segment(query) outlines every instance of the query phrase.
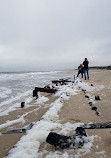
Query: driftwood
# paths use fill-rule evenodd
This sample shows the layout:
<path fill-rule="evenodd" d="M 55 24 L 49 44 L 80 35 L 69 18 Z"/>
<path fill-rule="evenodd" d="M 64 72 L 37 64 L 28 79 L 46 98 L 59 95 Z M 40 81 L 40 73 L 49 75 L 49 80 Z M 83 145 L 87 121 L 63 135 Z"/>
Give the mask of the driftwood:
<path fill-rule="evenodd" d="M 15 130 L 10 130 L 6 132 L 5 132 L 1 134 L 6 134 L 19 133 L 26 133 L 26 129 L 13 129 Z"/>
<path fill-rule="evenodd" d="M 38 95 L 36 90 L 34 88 L 33 93 L 33 97 L 39 98 L 38 97 Z"/>
<path fill-rule="evenodd" d="M 33 127 L 34 123 L 30 123 L 27 127 L 19 129 L 16 129 L 10 130 L 6 132 L 5 132 L 1 134 L 6 134 L 19 133 L 26 133 L 26 131 L 31 129 Z"/>
<path fill-rule="evenodd" d="M 95 123 L 89 124 L 85 124 L 80 127 L 83 127 L 85 129 L 100 129 L 107 128 L 111 128 L 111 122 L 106 122 L 104 123 Z"/>
<path fill-rule="evenodd" d="M 55 93 L 57 90 L 56 89 L 46 88 L 35 87 L 35 89 L 33 91 L 33 97 L 38 97 L 38 92 L 42 92 L 51 93 Z"/>
<path fill-rule="evenodd" d="M 62 85 L 66 85 L 66 83 L 70 82 L 74 82 L 67 79 L 61 79 L 59 80 L 53 80 L 52 83 L 53 84 L 59 85 L 58 84 Z"/>
<path fill-rule="evenodd" d="M 25 104 L 25 102 L 21 102 L 21 108 L 24 108 Z"/>
<path fill-rule="evenodd" d="M 50 93 L 55 93 L 57 90 L 56 89 L 46 88 L 35 87 L 36 92 L 37 91 Z"/>
<path fill-rule="evenodd" d="M 68 136 L 60 135 L 56 133 L 52 132 L 51 131 L 46 139 L 46 142 L 50 144 L 56 146 L 54 147 L 58 147 L 62 149 L 69 148 L 78 148 L 82 146 L 83 146 L 86 141 L 87 133 L 86 135 L 85 129 L 100 129 L 111 128 L 111 122 L 104 122 L 106 123 L 102 123 L 86 124 L 82 125 L 79 127 L 77 127 L 75 131 L 76 131 L 76 134 L 73 136 Z"/>
<path fill-rule="evenodd" d="M 84 129 L 85 128 L 79 127 L 76 129 L 76 134 L 73 136 L 66 136 L 62 135 L 52 132 L 51 131 L 46 139 L 46 142 L 50 144 L 56 146 L 54 147 L 58 147 L 62 149 L 69 148 L 76 148 L 80 147 L 84 145 L 84 138 L 87 137 L 86 133 Z"/>

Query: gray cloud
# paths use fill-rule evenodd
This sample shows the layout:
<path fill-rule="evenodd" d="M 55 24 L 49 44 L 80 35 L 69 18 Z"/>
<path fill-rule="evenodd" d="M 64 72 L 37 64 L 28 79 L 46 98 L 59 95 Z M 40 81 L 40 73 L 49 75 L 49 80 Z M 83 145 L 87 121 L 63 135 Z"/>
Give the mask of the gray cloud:
<path fill-rule="evenodd" d="M 1 0 L 0 3 L 0 71 L 33 70 L 50 70 L 75 68 L 83 61 L 86 56 L 89 60 L 91 66 L 96 65 L 110 65 L 111 53 L 111 30 L 110 32 L 111 24 L 111 10 L 110 12 L 111 4 L 110 0 L 71 0 L 70 1 L 66 0 L 41 0 L 21 0 L 17 1 L 13 0 Z"/>

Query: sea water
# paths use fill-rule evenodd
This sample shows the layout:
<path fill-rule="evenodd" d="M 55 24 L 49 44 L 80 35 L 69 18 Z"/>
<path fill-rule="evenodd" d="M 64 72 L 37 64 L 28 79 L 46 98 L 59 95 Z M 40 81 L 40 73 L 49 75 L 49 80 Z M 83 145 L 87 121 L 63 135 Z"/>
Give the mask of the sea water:
<path fill-rule="evenodd" d="M 51 84 L 51 81 L 57 79 L 69 77 L 71 77 L 72 76 L 68 73 L 63 73 L 60 71 L 51 71 L 47 72 L 16 72 L 0 73 L 0 107 L 17 100 L 17 99 L 25 96 L 25 97 L 29 95 L 29 94 L 32 95 L 32 93 L 35 87 L 43 87 L 48 84 Z"/>

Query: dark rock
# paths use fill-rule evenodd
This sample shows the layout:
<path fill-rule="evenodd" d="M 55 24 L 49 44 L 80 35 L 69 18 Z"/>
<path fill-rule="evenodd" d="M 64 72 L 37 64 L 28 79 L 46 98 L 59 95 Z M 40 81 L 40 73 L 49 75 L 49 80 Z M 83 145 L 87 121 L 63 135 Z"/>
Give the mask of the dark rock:
<path fill-rule="evenodd" d="M 22 132 L 26 132 L 26 129 L 22 129 Z"/>
<path fill-rule="evenodd" d="M 101 114 L 97 111 L 96 110 L 96 114 L 99 116 Z"/>
<path fill-rule="evenodd" d="M 95 96 L 95 100 L 100 100 L 100 97 L 99 96 Z"/>
<path fill-rule="evenodd" d="M 89 101 L 90 107 L 92 105 L 92 101 Z"/>
<path fill-rule="evenodd" d="M 87 98 L 89 98 L 89 96 L 87 95 L 84 96 Z"/>
<path fill-rule="evenodd" d="M 92 106 L 92 110 L 96 111 L 97 109 L 98 108 L 94 106 L 93 108 Z"/>
<path fill-rule="evenodd" d="M 86 92 L 86 89 L 82 89 L 83 92 Z"/>

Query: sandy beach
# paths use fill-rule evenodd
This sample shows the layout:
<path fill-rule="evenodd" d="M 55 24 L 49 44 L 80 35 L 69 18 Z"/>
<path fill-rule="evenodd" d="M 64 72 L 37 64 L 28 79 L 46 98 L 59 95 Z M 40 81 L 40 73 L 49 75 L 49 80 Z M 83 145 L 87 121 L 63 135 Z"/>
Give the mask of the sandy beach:
<path fill-rule="evenodd" d="M 85 96 L 85 94 L 82 90 L 78 89 L 79 92 L 75 95 L 70 95 L 69 99 L 63 101 L 63 105 L 58 114 L 59 116 L 58 122 L 61 124 L 65 124 L 68 123 L 72 124 L 79 123 L 94 123 L 111 122 L 111 70 L 101 70 L 91 69 L 90 71 L 89 69 L 90 78 L 89 80 L 85 80 L 80 78 L 81 82 L 84 82 L 91 86 L 91 88 L 95 88 L 91 91 L 87 91 L 88 94 L 93 98 L 96 96 L 100 96 L 100 100 L 94 102 L 94 106 L 96 106 L 99 112 L 98 116 L 95 111 L 90 108 L 92 107 L 88 105 L 88 100 Z M 39 107 L 39 102 L 38 102 L 34 99 L 30 103 L 30 105 L 35 105 L 25 109 L 26 108 L 23 109 L 19 108 L 18 110 L 10 112 L 8 115 L 4 116 L 0 116 L 0 125 L 1 125 L 7 122 L 7 120 L 16 120 L 20 118 L 18 117 L 27 114 L 24 116 L 25 122 L 20 123 L 19 122 L 11 125 L 7 127 L 3 126 L 0 130 L 1 133 L 5 132 L 11 129 L 23 128 L 24 126 L 29 124 L 32 122 L 36 122 L 42 119 L 42 116 L 50 109 L 49 105 L 59 98 L 55 94 L 40 93 L 40 95 L 48 98 L 48 101 L 44 102 Z M 87 153 L 83 153 L 81 149 L 67 149 L 63 150 L 59 149 L 57 150 L 58 152 L 59 157 L 60 157 L 62 152 L 64 153 L 67 152 L 68 156 L 66 157 L 71 158 L 76 158 L 80 157 L 85 158 L 101 158 L 105 157 L 110 158 L 111 156 L 110 147 L 111 149 L 111 129 L 110 128 L 106 129 L 87 129 L 86 131 L 89 136 L 94 136 L 94 141 L 93 139 L 92 145 Z M 14 133 L 10 134 L 0 134 L 0 158 L 1 158 L 5 157 L 21 138 L 21 137 L 26 134 L 22 133 Z M 49 144 L 48 144 L 45 149 L 49 152 L 48 153 L 57 151 L 56 150 L 54 147 Z M 40 144 L 39 152 L 42 152 L 42 150 L 47 143 L 44 142 Z M 42 155 L 42 157 L 37 157 L 40 158 L 45 158 L 47 155 L 47 153 Z M 71 135 L 73 135 L 75 131 L 73 130 L 68 133 Z M 73 76 L 74 71 L 69 71 L 71 72 Z M 59 132 L 59 130 L 55 130 L 55 132 Z M 64 158 L 66 155 L 65 156 L 62 155 Z"/>
<path fill-rule="evenodd" d="M 62 108 L 59 117 L 60 115 L 60 120 L 65 123 L 66 122 L 71 122 L 73 123 L 78 122 L 82 122 L 86 123 L 91 122 L 95 123 L 100 122 L 109 122 L 111 121 L 111 117 L 110 113 L 111 109 L 111 81 L 110 83 L 111 75 L 111 71 L 105 70 L 90 70 L 90 80 L 85 82 L 93 83 L 95 85 L 104 85 L 104 88 L 100 90 L 94 90 L 93 92 L 89 92 L 90 94 L 95 96 L 98 95 L 101 97 L 101 100 L 96 102 L 95 105 L 97 107 L 101 114 L 100 116 L 97 116 L 95 113 L 88 104 L 87 100 L 84 96 L 83 92 L 82 92 L 78 95 L 73 96 L 70 100 L 66 101 L 63 108 Z M 85 155 L 81 156 L 85 158 L 90 158 L 90 157 L 94 158 L 99 157 L 105 157 L 110 158 L 111 156 L 110 148 L 111 146 L 111 130 L 109 129 L 89 129 L 85 131 L 87 131 L 88 135 L 97 135 L 101 138 L 96 140 L 95 140 L 90 152 L 90 153 L 84 156 Z M 105 156 L 104 154 L 105 152 Z"/>

